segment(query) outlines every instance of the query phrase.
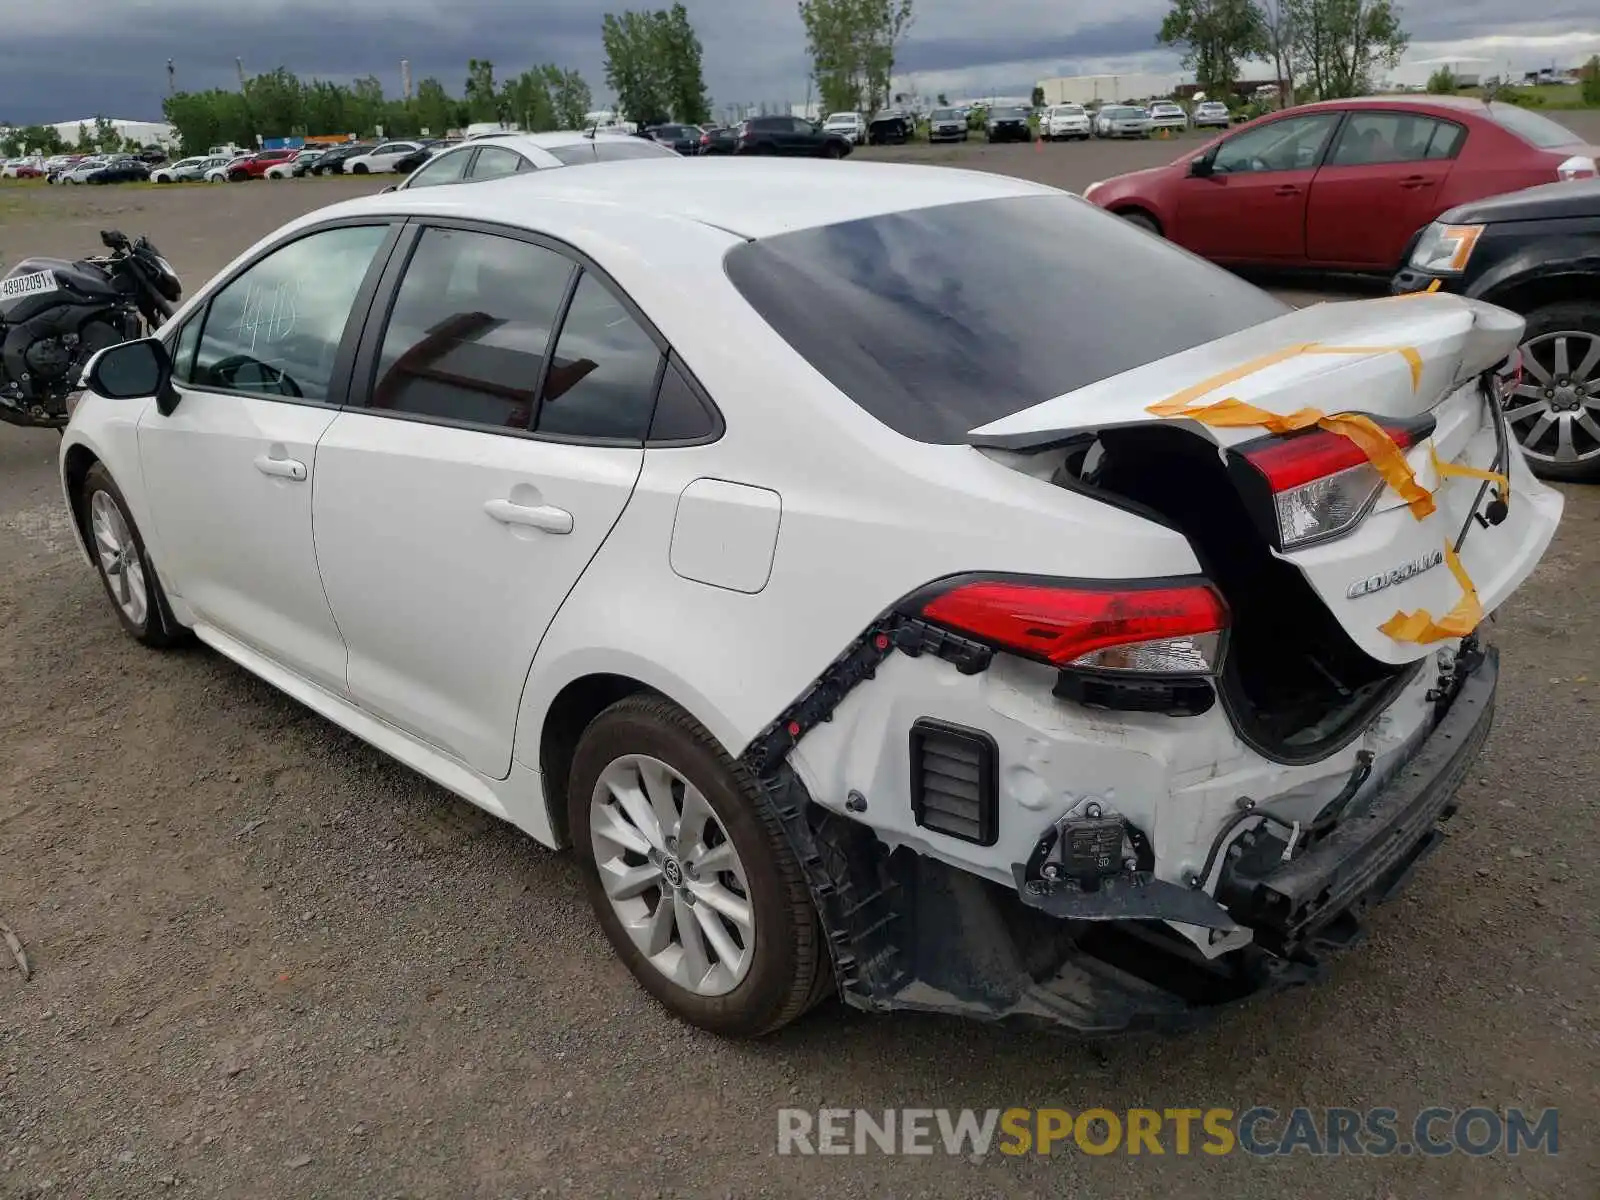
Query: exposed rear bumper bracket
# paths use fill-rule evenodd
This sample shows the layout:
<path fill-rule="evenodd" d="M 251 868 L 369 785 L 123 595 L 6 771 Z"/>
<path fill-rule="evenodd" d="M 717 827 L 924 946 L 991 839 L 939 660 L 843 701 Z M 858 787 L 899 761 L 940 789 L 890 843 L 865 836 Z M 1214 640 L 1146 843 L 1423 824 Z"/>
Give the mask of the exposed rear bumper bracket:
<path fill-rule="evenodd" d="M 1293 861 L 1256 876 L 1236 867 L 1224 872 L 1217 893 L 1237 920 L 1255 930 L 1257 944 L 1279 955 L 1293 956 L 1308 948 L 1341 915 L 1359 916 L 1359 911 L 1392 895 L 1441 838 L 1436 826 L 1455 812 L 1454 794 L 1492 727 L 1499 654 L 1492 648 L 1480 653 L 1463 656 L 1464 669 L 1442 719 L 1403 770 L 1362 810 L 1349 812 L 1327 836 Z"/>
<path fill-rule="evenodd" d="M 1071 880 L 1052 882 L 1027 878 L 1026 864 L 1013 864 L 1013 874 L 1023 903 L 1058 919 L 1092 921 L 1135 920 L 1168 920 L 1227 932 L 1238 928 L 1229 913 L 1203 892 L 1161 880 L 1141 871 L 1126 872 L 1099 880 L 1097 890 L 1084 890 Z"/>

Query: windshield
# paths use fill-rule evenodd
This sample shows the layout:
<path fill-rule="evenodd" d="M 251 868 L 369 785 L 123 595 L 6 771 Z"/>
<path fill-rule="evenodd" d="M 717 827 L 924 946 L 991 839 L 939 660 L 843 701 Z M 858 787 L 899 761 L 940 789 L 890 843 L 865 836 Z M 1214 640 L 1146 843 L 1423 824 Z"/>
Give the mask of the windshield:
<path fill-rule="evenodd" d="M 931 207 L 781 234 L 735 247 L 725 258 L 727 275 L 746 300 L 783 339 L 856 404 L 891 428 L 924 442 L 957 445 L 975 427 L 1111 376 L 1281 315 L 1290 310 L 1262 290 L 1083 201 L 1064 194 L 1004 198 Z"/>
<path fill-rule="evenodd" d="M 1057 107 L 1054 111 L 1055 115 L 1068 116 L 1082 116 L 1084 111 L 1080 106 L 1074 105 L 1063 105 Z"/>
<path fill-rule="evenodd" d="M 859 118 L 857 114 L 853 113 L 835 113 L 828 116 L 826 124 L 855 124 Z"/>
<path fill-rule="evenodd" d="M 1013 107 L 1001 107 L 990 110 L 990 115 L 991 119 L 1014 119 L 1021 118 L 1023 114 L 1021 109 Z"/>
<path fill-rule="evenodd" d="M 1582 139 L 1565 127 L 1547 117 L 1510 104 L 1495 102 L 1488 105 L 1490 115 L 1499 125 L 1537 148 L 1550 149 L 1582 144 Z"/>
<path fill-rule="evenodd" d="M 942 108 L 933 110 L 930 116 L 930 120 L 947 120 L 958 119 L 959 114 L 956 110 L 948 108 Z"/>

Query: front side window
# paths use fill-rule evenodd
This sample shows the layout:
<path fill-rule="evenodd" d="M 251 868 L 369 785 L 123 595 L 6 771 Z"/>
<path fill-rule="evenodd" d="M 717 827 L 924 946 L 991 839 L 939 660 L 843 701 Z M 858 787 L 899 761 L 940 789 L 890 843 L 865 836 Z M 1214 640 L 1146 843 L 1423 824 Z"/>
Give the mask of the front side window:
<path fill-rule="evenodd" d="M 374 374 L 370 404 L 372 408 L 500 429 L 528 430 L 547 347 L 575 265 L 557 252 L 524 241 L 471 231 L 431 228 L 425 230 L 406 268 L 386 328 Z"/>
<path fill-rule="evenodd" d="M 471 150 L 461 149 L 439 155 L 414 172 L 403 186 L 407 189 L 440 185 L 459 182 L 462 178 L 471 154 Z"/>
<path fill-rule="evenodd" d="M 1227 174 L 1311 169 L 1317 165 L 1326 142 L 1339 120 L 1338 113 L 1320 113 L 1282 119 L 1244 131 L 1229 138 L 1218 147 L 1212 164 L 1213 172 Z"/>
<path fill-rule="evenodd" d="M 601 280 L 587 272 L 580 279 L 562 326 L 551 362 L 539 410 L 537 431 L 562 436 L 642 441 L 649 426 L 662 354 L 651 338 Z"/>
<path fill-rule="evenodd" d="M 188 380 L 194 387 L 325 402 L 331 390 L 334 361 L 346 329 L 354 300 L 390 230 L 386 224 L 333 228 L 310 234 L 274 251 L 223 287 L 210 301 Z"/>

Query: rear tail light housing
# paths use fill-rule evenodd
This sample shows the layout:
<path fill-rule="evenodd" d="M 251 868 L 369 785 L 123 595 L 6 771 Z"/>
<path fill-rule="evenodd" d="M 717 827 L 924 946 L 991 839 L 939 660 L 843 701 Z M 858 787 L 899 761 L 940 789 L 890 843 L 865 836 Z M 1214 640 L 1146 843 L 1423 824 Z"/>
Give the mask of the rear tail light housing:
<path fill-rule="evenodd" d="M 1263 437 L 1236 447 L 1232 460 L 1234 474 L 1265 532 L 1281 551 L 1300 549 L 1348 534 L 1367 516 L 1388 484 L 1353 440 L 1318 427 L 1285 435 Z M 1402 452 L 1422 443 L 1434 430 L 1432 417 L 1406 422 L 1377 421 Z"/>
<path fill-rule="evenodd" d="M 911 599 L 907 613 L 998 649 L 1066 670 L 1125 675 L 1166 676 L 1201 676 L 1214 674 L 1220 666 L 1223 637 L 1229 623 L 1229 610 L 1219 591 L 1209 581 L 1195 577 L 1155 580 L 1083 581 L 1023 576 L 961 576 L 932 585 Z"/>

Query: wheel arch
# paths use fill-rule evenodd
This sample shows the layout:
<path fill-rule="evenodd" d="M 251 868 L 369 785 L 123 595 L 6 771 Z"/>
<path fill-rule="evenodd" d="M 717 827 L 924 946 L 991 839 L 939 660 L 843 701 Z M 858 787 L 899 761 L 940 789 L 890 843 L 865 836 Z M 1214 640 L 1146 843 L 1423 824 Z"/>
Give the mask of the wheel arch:
<path fill-rule="evenodd" d="M 1478 298 L 1511 310 L 1525 316 L 1535 309 L 1557 303 L 1580 302 L 1597 303 L 1594 275 L 1574 270 L 1557 274 L 1542 274 L 1513 277 L 1497 284 L 1487 290 Z"/>
<path fill-rule="evenodd" d="M 1126 217 L 1132 215 L 1140 216 L 1152 222 L 1155 226 L 1157 233 L 1165 236 L 1165 224 L 1156 212 L 1148 206 L 1139 202 L 1120 202 L 1110 207 L 1106 210 L 1117 217 Z"/>
<path fill-rule="evenodd" d="M 515 758 L 525 765 L 536 765 L 541 777 L 543 800 L 555 845 L 568 845 L 567 782 L 577 745 L 587 727 L 604 710 L 627 696 L 651 693 L 674 704 L 702 726 L 730 757 L 737 758 L 744 748 L 736 723 L 684 680 L 629 652 L 613 649 L 599 649 L 567 655 L 565 670 L 559 664 L 535 664 L 525 688 L 517 726 Z"/>
<path fill-rule="evenodd" d="M 71 515 L 74 537 L 83 560 L 92 566 L 87 533 L 87 516 L 83 493 L 84 485 L 88 472 L 102 460 L 90 447 L 82 443 L 74 443 L 64 449 L 61 460 L 61 475 L 64 497 Z"/>

